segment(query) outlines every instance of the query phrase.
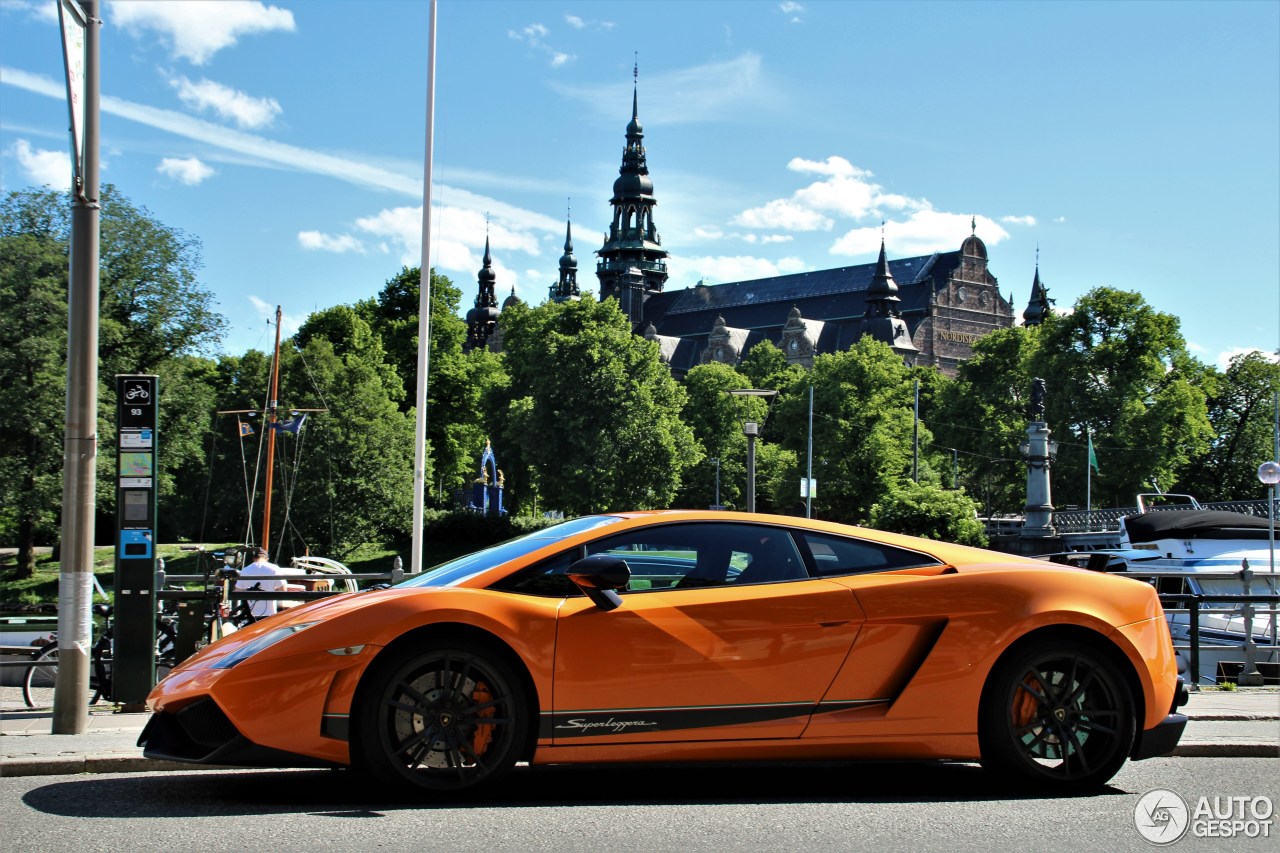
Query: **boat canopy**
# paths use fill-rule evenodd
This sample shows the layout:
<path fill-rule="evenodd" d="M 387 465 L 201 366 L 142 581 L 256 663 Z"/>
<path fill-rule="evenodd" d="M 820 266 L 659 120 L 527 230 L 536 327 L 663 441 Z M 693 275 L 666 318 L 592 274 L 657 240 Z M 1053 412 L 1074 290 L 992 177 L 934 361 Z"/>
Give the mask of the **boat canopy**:
<path fill-rule="evenodd" d="M 1267 540 L 1269 523 L 1267 519 L 1241 513 L 1216 510 L 1169 510 L 1149 512 L 1125 517 L 1124 523 L 1130 542 L 1149 542 L 1162 539 L 1263 540 Z"/>

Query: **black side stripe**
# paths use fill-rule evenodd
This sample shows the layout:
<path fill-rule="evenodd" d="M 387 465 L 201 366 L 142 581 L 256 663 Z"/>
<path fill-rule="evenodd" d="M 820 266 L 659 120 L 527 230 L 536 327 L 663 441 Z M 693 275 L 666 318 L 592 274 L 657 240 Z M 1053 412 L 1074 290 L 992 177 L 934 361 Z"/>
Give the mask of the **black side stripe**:
<path fill-rule="evenodd" d="M 808 717 L 816 713 L 831 713 L 863 707 L 888 704 L 885 698 L 842 702 L 830 702 L 817 705 L 810 703 L 788 703 L 761 705 L 717 706 L 602 710 L 598 711 L 567 711 L 541 714 L 539 736 L 544 739 L 564 739 L 584 737 L 624 736 L 636 733 L 666 732 L 702 728 L 739 725 Z"/>

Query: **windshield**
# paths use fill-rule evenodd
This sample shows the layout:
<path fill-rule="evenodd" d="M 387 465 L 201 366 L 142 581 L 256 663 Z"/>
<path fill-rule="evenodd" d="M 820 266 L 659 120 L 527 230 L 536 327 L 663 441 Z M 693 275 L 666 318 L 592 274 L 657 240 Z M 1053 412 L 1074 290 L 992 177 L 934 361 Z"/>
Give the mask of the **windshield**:
<path fill-rule="evenodd" d="M 455 586 L 485 571 L 503 563 L 526 555 L 551 543 L 581 532 L 614 523 L 622 519 L 614 516 L 587 516 L 570 520 L 547 528 L 541 529 L 439 565 L 396 585 L 398 588 Z"/>

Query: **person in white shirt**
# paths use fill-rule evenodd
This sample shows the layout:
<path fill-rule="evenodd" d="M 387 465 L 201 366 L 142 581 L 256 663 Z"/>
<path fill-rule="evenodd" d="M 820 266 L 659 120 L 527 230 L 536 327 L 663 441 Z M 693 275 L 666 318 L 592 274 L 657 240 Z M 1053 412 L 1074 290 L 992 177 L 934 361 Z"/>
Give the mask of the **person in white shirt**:
<path fill-rule="evenodd" d="M 283 569 L 270 561 L 268 552 L 260 547 L 256 553 L 256 560 L 241 570 L 239 579 L 236 584 L 236 589 L 246 591 L 250 590 L 267 592 L 284 591 L 301 591 L 305 589 L 304 585 L 288 583 L 285 578 L 292 575 L 304 574 L 298 569 Z M 258 600 L 250 603 L 251 611 L 257 620 L 276 614 L 282 602 L 275 600 Z"/>

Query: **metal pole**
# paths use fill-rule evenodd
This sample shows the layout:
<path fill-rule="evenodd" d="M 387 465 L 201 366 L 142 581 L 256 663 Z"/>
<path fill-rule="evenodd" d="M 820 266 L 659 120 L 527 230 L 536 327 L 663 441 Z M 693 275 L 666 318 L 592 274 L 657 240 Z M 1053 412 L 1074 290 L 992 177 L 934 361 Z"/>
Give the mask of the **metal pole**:
<path fill-rule="evenodd" d="M 264 513 L 263 517 L 261 547 L 270 551 L 270 532 L 273 484 L 274 459 L 278 418 L 280 343 L 282 310 L 278 304 L 275 316 L 275 336 L 266 419 L 266 467 L 264 489 Z"/>
<path fill-rule="evenodd" d="M 720 497 L 720 460 L 717 456 L 714 460 L 716 468 L 715 479 L 715 504 L 718 508 L 721 506 Z"/>
<path fill-rule="evenodd" d="M 809 390 L 809 408 L 807 454 L 807 476 L 806 499 L 806 518 L 812 518 L 811 512 L 813 485 L 813 427 L 814 405 L 814 387 L 811 383 Z"/>
<path fill-rule="evenodd" d="M 416 574 L 421 571 L 423 559 L 423 515 L 425 500 L 426 434 L 427 422 L 427 399 L 430 335 L 430 227 L 433 142 L 437 1 L 431 0 L 429 6 L 429 35 L 422 227 L 422 255 L 420 265 L 419 334 L 417 359 L 415 449 L 413 489 L 411 571 Z"/>
<path fill-rule="evenodd" d="M 918 454 L 919 396 L 919 381 L 917 378 L 914 383 L 913 429 L 913 482 L 918 482 Z"/>
<path fill-rule="evenodd" d="M 84 123 L 82 180 L 73 200 L 68 305 L 68 360 L 64 445 L 61 561 L 59 581 L 58 660 L 52 721 L 53 734 L 81 734 L 87 729 L 90 655 L 97 442 L 97 408 L 100 208 L 99 201 L 99 21 L 97 0 L 84 0 L 81 5 L 88 23 L 85 28 Z"/>
<path fill-rule="evenodd" d="M 755 513 L 755 444 L 758 425 L 749 421 L 744 427 L 744 432 L 747 438 L 747 481 L 746 512 Z"/>
<path fill-rule="evenodd" d="M 1190 645 L 1190 670 L 1192 683 L 1197 689 L 1200 682 L 1200 646 L 1199 623 L 1199 598 L 1197 594 L 1189 603 Z"/>

